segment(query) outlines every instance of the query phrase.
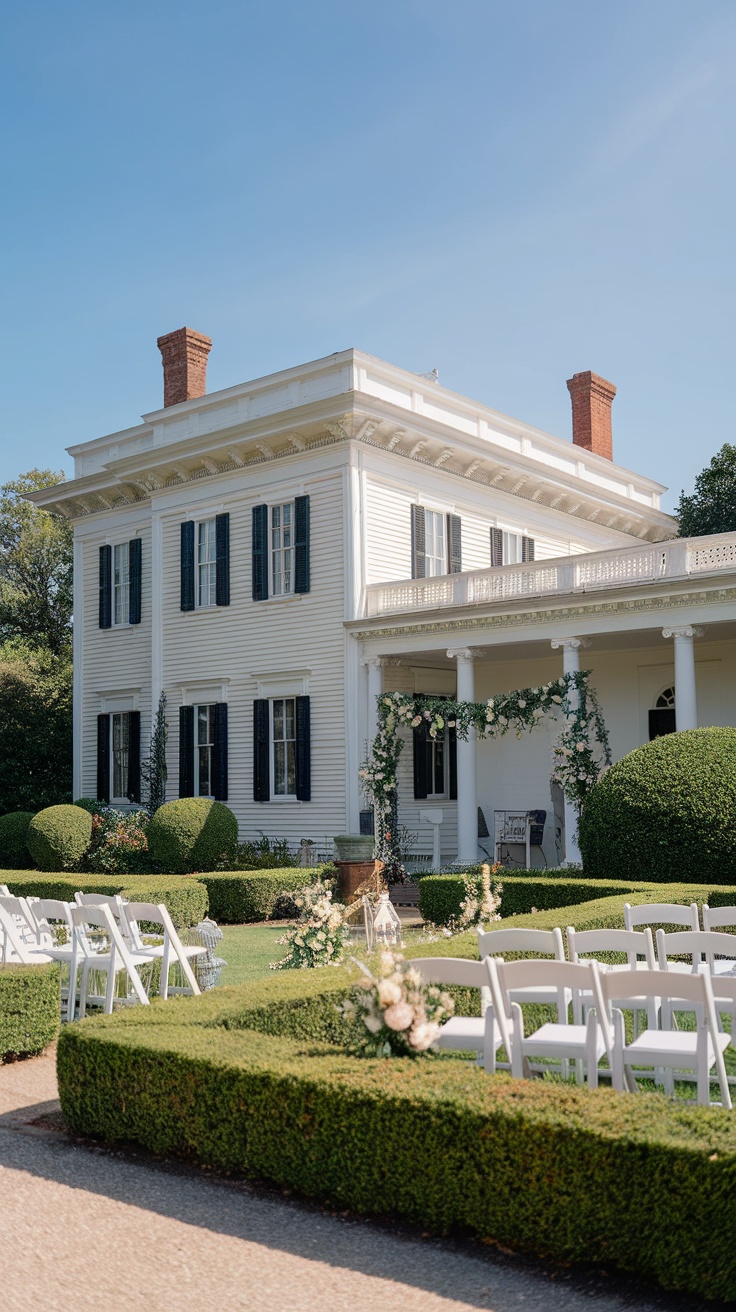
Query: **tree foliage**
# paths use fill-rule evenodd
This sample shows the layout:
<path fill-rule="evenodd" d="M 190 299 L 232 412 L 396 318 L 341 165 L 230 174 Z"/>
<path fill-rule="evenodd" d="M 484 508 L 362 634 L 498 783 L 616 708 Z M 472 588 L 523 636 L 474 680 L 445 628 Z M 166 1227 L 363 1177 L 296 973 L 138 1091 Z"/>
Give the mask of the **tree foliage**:
<path fill-rule="evenodd" d="M 38 810 L 54 804 L 71 801 L 72 771 L 72 669 L 70 656 L 64 652 L 59 655 L 18 638 L 0 645 L 0 813 L 19 810 Z"/>
<path fill-rule="evenodd" d="M 693 494 L 689 496 L 682 492 L 676 513 L 679 519 L 679 536 L 690 537 L 736 531 L 736 446 L 726 443 L 696 478 Z"/>
<path fill-rule="evenodd" d="M 0 487 L 0 641 L 19 637 L 36 647 L 47 647 L 56 654 L 66 651 L 71 643 L 72 587 L 73 581 L 72 529 L 67 521 L 35 506 L 23 498 L 26 492 L 54 486 L 65 479 L 62 472 L 34 469 Z"/>

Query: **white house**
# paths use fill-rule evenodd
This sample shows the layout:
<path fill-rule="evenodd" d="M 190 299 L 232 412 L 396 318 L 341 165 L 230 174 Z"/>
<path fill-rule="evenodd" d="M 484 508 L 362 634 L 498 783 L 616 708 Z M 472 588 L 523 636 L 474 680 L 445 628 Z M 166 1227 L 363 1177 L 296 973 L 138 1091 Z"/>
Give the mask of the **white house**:
<path fill-rule="evenodd" d="M 661 486 L 613 463 L 611 446 L 612 385 L 593 374 L 577 374 L 568 383 L 573 403 L 573 443 L 547 434 L 440 387 L 437 383 L 352 349 L 209 395 L 204 391 L 209 338 L 185 328 L 161 338 L 166 402 L 129 429 L 69 448 L 76 467 L 73 481 L 32 495 L 34 502 L 70 517 L 75 531 L 74 695 L 74 792 L 122 803 L 140 796 L 140 765 L 161 691 L 167 695 L 169 796 L 200 794 L 225 799 L 238 818 L 242 834 L 315 840 L 360 829 L 360 769 L 375 723 L 376 695 L 384 688 L 481 700 L 499 691 L 539 684 L 568 668 L 589 667 L 610 732 L 615 760 L 658 732 L 704 724 L 736 724 L 736 535 L 674 540 L 675 524 L 660 508 Z M 547 818 L 539 861 L 558 862 L 549 790 L 553 725 L 523 738 L 408 746 L 403 755 L 399 794 L 401 821 L 418 834 L 417 851 L 432 852 L 432 830 L 419 816 L 429 803 L 442 809 L 442 860 L 477 857 L 479 806 L 490 827 L 496 809 L 545 810 Z"/>

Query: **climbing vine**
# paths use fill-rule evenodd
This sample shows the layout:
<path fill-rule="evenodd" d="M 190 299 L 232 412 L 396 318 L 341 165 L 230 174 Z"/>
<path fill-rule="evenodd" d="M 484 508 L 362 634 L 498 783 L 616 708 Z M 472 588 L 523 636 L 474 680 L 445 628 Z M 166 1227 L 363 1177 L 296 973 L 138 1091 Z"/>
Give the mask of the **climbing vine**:
<path fill-rule="evenodd" d="M 520 739 L 522 732 L 535 728 L 549 714 L 561 721 L 561 730 L 552 751 L 554 779 L 559 783 L 566 797 L 580 809 L 587 792 L 611 761 L 608 734 L 596 696 L 589 682 L 590 671 L 577 671 L 542 685 L 496 695 L 481 703 L 395 692 L 382 693 L 378 699 L 378 728 L 370 757 L 359 770 L 365 791 L 373 800 L 376 830 L 376 856 L 387 864 L 385 873 L 390 882 L 404 877 L 396 849 L 398 825 L 397 770 L 403 744 L 400 730 L 417 728 L 425 720 L 430 738 L 436 738 L 448 728 L 454 728 L 459 739 L 466 740 L 472 727 L 480 738 L 502 736 L 511 731 Z"/>

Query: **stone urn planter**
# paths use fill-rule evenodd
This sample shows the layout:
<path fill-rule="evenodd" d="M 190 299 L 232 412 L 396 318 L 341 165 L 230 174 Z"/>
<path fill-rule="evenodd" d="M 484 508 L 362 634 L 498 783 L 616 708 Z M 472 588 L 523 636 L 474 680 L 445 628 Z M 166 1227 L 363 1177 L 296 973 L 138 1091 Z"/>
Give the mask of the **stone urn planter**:
<path fill-rule="evenodd" d="M 373 862 L 374 839 L 372 835 L 338 835 L 333 838 L 337 854 L 337 860 L 343 862 Z"/>
<path fill-rule="evenodd" d="M 371 835 L 340 835 L 333 837 L 337 853 L 336 865 L 338 869 L 338 887 L 340 898 L 343 902 L 350 903 L 358 887 L 369 879 L 374 870 L 375 864 L 373 856 L 374 840 Z"/>

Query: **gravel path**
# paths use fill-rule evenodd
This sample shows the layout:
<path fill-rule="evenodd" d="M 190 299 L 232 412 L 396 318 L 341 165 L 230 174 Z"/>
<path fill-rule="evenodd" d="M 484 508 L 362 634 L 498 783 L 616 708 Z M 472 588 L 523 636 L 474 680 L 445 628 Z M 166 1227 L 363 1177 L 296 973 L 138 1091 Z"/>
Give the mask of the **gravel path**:
<path fill-rule="evenodd" d="M 229 1312 L 236 1309 L 269 1312 L 453 1312 L 462 1309 L 491 1309 L 497 1312 L 613 1312 L 695 1308 L 690 1301 L 643 1293 L 632 1286 L 547 1271 L 494 1252 L 390 1233 L 389 1229 L 336 1216 L 239 1184 L 211 1179 L 201 1173 L 72 1143 L 61 1132 L 29 1124 L 58 1108 L 53 1053 L 0 1068 L 0 1305 L 4 1312 L 91 1312 L 154 1309 L 158 1312 Z"/>

